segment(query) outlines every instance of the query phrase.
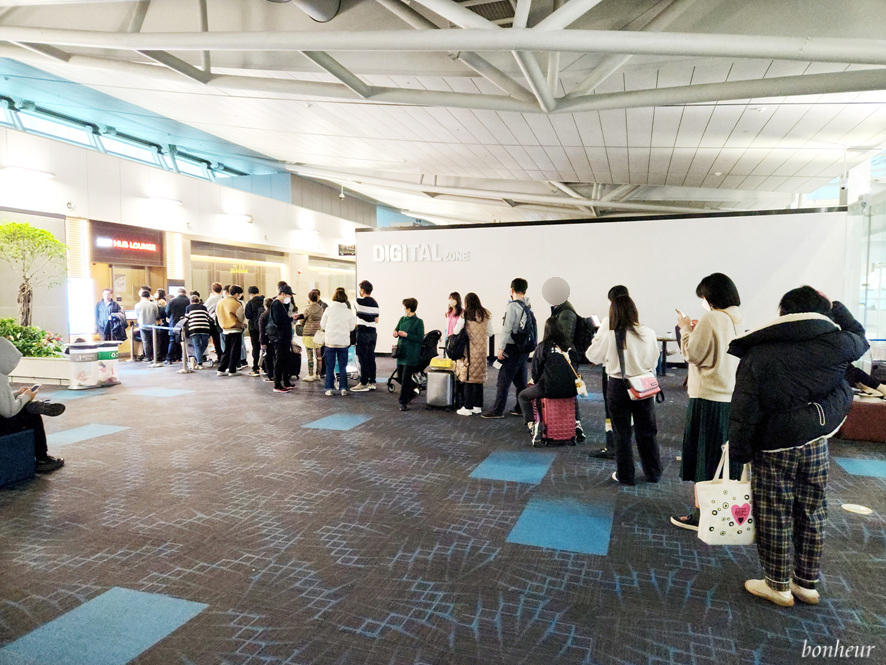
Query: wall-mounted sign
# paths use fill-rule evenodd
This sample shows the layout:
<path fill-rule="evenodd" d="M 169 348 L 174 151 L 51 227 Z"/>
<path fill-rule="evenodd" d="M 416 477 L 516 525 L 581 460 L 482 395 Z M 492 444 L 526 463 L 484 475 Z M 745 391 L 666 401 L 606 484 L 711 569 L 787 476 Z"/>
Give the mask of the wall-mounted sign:
<path fill-rule="evenodd" d="M 346 245 L 338 244 L 338 256 L 356 256 L 356 245 Z"/>
<path fill-rule="evenodd" d="M 151 266 L 164 266 L 163 232 L 138 227 L 90 221 L 91 261 L 122 265 Z"/>
<path fill-rule="evenodd" d="M 249 271 L 248 267 L 244 265 L 235 265 L 231 267 L 230 272 L 233 274 L 247 274 Z"/>
<path fill-rule="evenodd" d="M 441 250 L 437 244 L 415 244 L 373 245 L 373 262 L 448 262 L 471 261 L 471 255 L 469 251 L 455 250 Z"/>

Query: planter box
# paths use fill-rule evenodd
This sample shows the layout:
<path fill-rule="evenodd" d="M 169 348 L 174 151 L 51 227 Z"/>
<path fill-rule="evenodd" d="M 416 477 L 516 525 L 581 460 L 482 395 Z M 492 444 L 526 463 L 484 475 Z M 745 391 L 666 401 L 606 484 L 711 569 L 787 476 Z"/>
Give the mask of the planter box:
<path fill-rule="evenodd" d="M 55 358 L 33 357 L 22 357 L 16 369 L 9 375 L 12 381 L 18 383 L 39 383 L 68 386 L 71 381 L 71 363 L 68 357 Z"/>

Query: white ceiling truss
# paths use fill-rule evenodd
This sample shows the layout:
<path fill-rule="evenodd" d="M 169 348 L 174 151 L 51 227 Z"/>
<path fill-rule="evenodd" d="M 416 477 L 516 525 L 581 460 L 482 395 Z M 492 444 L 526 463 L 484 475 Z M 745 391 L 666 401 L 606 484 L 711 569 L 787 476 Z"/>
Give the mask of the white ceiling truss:
<path fill-rule="evenodd" d="M 679 0 L 410 0 L 343 0 L 342 11 L 327 23 L 314 23 L 293 5 L 250 0 L 88 2 L 0 1 L 0 56 L 21 60 L 163 114 L 268 155 L 301 175 L 345 185 L 397 208 L 431 218 L 473 221 L 559 219 L 617 214 L 787 207 L 886 146 L 886 45 L 877 26 L 879 0 L 855 0 L 851 11 L 828 0 L 808 0 L 800 14 L 792 3 Z"/>

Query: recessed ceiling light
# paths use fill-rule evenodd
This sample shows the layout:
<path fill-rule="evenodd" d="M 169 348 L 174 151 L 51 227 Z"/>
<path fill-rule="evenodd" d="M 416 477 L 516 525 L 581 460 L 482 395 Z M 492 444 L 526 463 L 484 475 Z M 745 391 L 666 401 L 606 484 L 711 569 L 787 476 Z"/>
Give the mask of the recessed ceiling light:
<path fill-rule="evenodd" d="M 756 107 L 752 107 L 748 110 L 751 110 L 760 113 L 767 111 L 767 107 L 763 106 L 758 106 Z"/>
<path fill-rule="evenodd" d="M 715 172 L 714 175 L 718 177 L 721 176 L 722 176 L 722 172 Z"/>

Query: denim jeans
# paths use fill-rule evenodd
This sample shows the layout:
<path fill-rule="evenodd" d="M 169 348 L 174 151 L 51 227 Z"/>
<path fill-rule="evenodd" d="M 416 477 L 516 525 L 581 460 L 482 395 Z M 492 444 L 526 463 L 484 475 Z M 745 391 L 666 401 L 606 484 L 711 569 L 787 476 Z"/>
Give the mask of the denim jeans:
<path fill-rule="evenodd" d="M 347 373 L 348 347 L 335 348 L 331 347 L 326 347 L 324 356 L 325 370 L 325 390 L 333 390 L 335 387 L 334 383 L 335 367 L 336 361 L 338 364 L 339 386 L 341 390 L 347 390 L 348 386 Z"/>
<path fill-rule="evenodd" d="M 360 367 L 360 383 L 367 385 L 376 383 L 376 365 L 375 350 L 377 338 L 377 333 L 376 329 L 363 327 L 357 327 L 357 336 L 356 352 Z"/>
<path fill-rule="evenodd" d="M 194 351 L 194 355 L 198 364 L 202 365 L 204 360 L 204 356 L 209 340 L 209 334 L 203 333 L 199 333 L 191 336 L 190 339 L 192 343 Z"/>

